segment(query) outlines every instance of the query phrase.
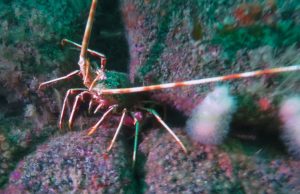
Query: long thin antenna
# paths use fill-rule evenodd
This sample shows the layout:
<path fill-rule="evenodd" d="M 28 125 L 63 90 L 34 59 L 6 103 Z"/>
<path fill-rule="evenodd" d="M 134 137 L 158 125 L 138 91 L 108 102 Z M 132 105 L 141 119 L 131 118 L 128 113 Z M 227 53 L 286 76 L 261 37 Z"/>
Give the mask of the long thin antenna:
<path fill-rule="evenodd" d="M 91 6 L 88 19 L 85 30 L 82 42 L 82 44 L 79 61 L 78 62 L 79 67 L 80 65 L 80 70 L 83 77 L 85 87 L 86 85 L 88 88 L 92 78 L 92 76 L 91 78 L 90 67 L 88 60 L 87 62 L 86 56 L 89 42 L 93 23 L 96 9 L 97 5 L 97 0 L 93 0 Z"/>
<path fill-rule="evenodd" d="M 89 42 L 92 29 L 92 27 L 94 19 L 95 12 L 97 5 L 97 1 L 99 0 L 93 0 L 91 6 L 88 19 L 85 30 L 84 35 L 82 42 L 82 46 L 80 54 L 80 57 L 85 58 L 88 47 Z"/>
<path fill-rule="evenodd" d="M 133 93 L 150 91 L 159 90 L 170 88 L 173 88 L 187 86 L 197 85 L 215 82 L 230 80 L 237 79 L 252 77 L 263 75 L 274 74 L 285 72 L 289 72 L 296 71 L 300 70 L 300 64 L 299 64 L 291 66 L 274 68 L 262 70 L 240 73 L 214 77 L 195 80 L 178 82 L 147 86 L 137 87 L 128 88 L 112 89 L 102 89 L 100 90 L 101 94 L 120 94 Z"/>

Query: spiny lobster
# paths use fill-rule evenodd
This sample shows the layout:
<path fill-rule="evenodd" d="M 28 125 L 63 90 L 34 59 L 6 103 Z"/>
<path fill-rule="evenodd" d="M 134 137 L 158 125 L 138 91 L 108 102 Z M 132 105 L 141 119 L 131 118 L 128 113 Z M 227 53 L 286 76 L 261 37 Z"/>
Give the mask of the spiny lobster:
<path fill-rule="evenodd" d="M 94 108 L 94 113 L 98 112 L 101 109 L 105 111 L 99 121 L 92 126 L 89 130 L 88 135 L 92 135 L 108 115 L 114 111 L 116 112 L 121 109 L 122 111 L 121 117 L 116 131 L 107 150 L 108 153 L 112 148 L 115 141 L 124 122 L 125 116 L 129 116 L 133 121 L 135 128 L 134 146 L 133 155 L 133 164 L 135 163 L 138 144 L 138 136 L 141 117 L 141 112 L 145 111 L 152 114 L 156 119 L 173 137 L 186 154 L 187 150 L 183 143 L 161 118 L 157 112 L 153 109 L 134 104 L 128 112 L 124 100 L 120 100 L 120 96 L 116 94 L 125 94 L 142 92 L 187 86 L 216 82 L 235 79 L 251 77 L 269 74 L 273 74 L 283 72 L 287 72 L 300 70 L 300 65 L 288 66 L 242 73 L 214 77 L 195 80 L 178 82 L 147 86 L 122 88 L 107 88 L 105 84 L 105 80 L 110 79 L 111 72 L 105 71 L 106 59 L 105 55 L 101 53 L 88 49 L 88 44 L 89 42 L 97 4 L 97 0 L 93 0 L 91 6 L 88 19 L 85 30 L 82 45 L 66 39 L 62 39 L 62 44 L 68 43 L 80 49 L 79 69 L 72 72 L 65 76 L 41 83 L 39 89 L 62 80 L 65 80 L 77 75 L 81 77 L 85 88 L 74 88 L 68 90 L 65 96 L 59 120 L 59 127 L 62 128 L 62 121 L 65 116 L 69 97 L 72 95 L 76 95 L 68 121 L 69 127 L 70 129 L 73 123 L 75 114 L 81 102 L 88 100 L 89 102 L 89 112 Z M 100 58 L 100 68 L 93 69 L 87 57 L 87 53 L 95 57 Z M 126 115 L 129 111 L 130 115 Z M 132 101 L 132 95 L 130 100 Z"/>

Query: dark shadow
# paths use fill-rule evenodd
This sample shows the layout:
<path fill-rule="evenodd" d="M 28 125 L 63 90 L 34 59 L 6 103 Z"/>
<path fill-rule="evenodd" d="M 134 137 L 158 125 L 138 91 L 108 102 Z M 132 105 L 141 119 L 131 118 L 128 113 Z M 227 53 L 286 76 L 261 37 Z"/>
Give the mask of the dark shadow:
<path fill-rule="evenodd" d="M 249 147 L 252 145 L 273 149 L 278 153 L 285 153 L 285 148 L 281 139 L 280 138 L 280 131 L 281 123 L 278 117 L 278 110 L 274 109 L 266 110 L 264 111 L 260 110 L 254 98 L 256 98 L 248 95 L 242 96 L 240 94 L 237 98 L 240 104 L 237 111 L 234 115 L 231 123 L 231 127 L 230 136 L 240 139 L 243 143 Z"/>
<path fill-rule="evenodd" d="M 124 72 L 128 72 L 129 58 L 129 51 L 128 44 L 126 38 L 125 28 L 123 23 L 122 16 L 120 9 L 120 4 L 119 0 L 105 0 L 100 3 L 97 8 L 92 34 L 90 42 L 90 48 L 91 48 L 106 55 L 107 59 L 107 69 L 112 70 Z"/>

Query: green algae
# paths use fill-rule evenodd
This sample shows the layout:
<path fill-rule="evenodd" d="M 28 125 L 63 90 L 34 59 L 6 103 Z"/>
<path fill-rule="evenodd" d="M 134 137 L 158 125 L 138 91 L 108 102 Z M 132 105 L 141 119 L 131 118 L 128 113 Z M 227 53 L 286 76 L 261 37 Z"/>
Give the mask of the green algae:
<path fill-rule="evenodd" d="M 33 0 L 29 1 L 20 0 L 22 1 L 12 1 L 1 6 L 0 7 L 2 26 L 0 32 L 1 56 L 16 63 L 22 71 L 29 73 L 45 73 L 50 71 L 57 67 L 58 64 L 63 62 L 69 58 L 64 55 L 67 53 L 62 53 L 59 45 L 61 39 L 67 37 L 73 39 L 80 37 L 78 31 L 81 31 L 82 25 L 80 21 L 81 13 L 79 10 L 87 10 L 89 3 L 84 1 L 80 3 L 75 3 L 78 1 L 56 1 L 54 0 L 38 2 Z"/>
<path fill-rule="evenodd" d="M 246 27 L 238 27 L 230 29 L 226 29 L 226 26 L 220 26 L 214 37 L 211 41 L 212 44 L 216 44 L 221 45 L 227 55 L 227 59 L 235 59 L 235 56 L 238 50 L 243 49 L 253 49 L 257 48 L 261 46 L 268 45 L 273 48 L 277 48 L 286 47 L 296 43 L 298 45 L 300 38 L 300 25 L 296 25 L 289 21 L 284 22 L 280 22 L 275 26 L 257 25 Z"/>
<path fill-rule="evenodd" d="M 106 71 L 106 79 L 103 81 L 106 87 L 107 88 L 111 89 L 116 88 L 123 88 L 130 87 L 130 85 L 131 85 L 127 74 L 121 72 L 111 71 Z"/>

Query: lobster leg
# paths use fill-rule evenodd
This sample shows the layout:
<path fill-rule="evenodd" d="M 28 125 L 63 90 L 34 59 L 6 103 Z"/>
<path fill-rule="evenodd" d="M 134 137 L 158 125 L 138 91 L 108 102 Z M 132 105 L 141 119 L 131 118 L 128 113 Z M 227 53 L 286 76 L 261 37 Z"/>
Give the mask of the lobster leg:
<path fill-rule="evenodd" d="M 91 99 L 90 103 L 89 101 L 88 112 L 90 115 L 91 111 L 91 110 L 93 106 L 93 100 Z"/>
<path fill-rule="evenodd" d="M 103 105 L 103 103 L 100 103 L 96 108 L 94 111 L 94 114 L 96 114 L 100 109 Z"/>
<path fill-rule="evenodd" d="M 89 87 L 89 90 L 91 90 L 94 86 L 96 82 L 96 81 L 101 80 L 106 78 L 104 73 L 105 69 L 105 67 L 107 59 L 105 55 L 103 54 L 90 49 L 87 49 L 87 52 L 93 56 L 96 57 L 100 58 L 101 69 L 98 69 L 97 72 L 98 75 L 97 76 L 92 82 Z M 68 43 L 78 48 L 82 49 L 82 46 L 79 44 L 67 39 L 63 39 L 61 42 L 62 46 L 63 45 L 66 43 Z M 89 74 L 89 69 L 88 64 L 86 68 L 87 74 Z"/>
<path fill-rule="evenodd" d="M 101 65 L 106 65 L 104 64 L 106 61 L 106 56 L 103 54 L 93 50 L 89 49 L 87 49 L 87 52 L 93 56 L 96 57 L 100 58 Z M 62 46 L 63 45 L 66 43 L 68 43 L 80 49 L 83 47 L 81 45 L 77 43 L 67 39 L 63 39 L 61 42 Z"/>
<path fill-rule="evenodd" d="M 173 137 L 176 141 L 182 148 L 185 153 L 187 153 L 187 150 L 181 141 L 176 135 L 167 125 L 161 118 L 158 114 L 154 109 L 142 108 L 143 109 L 154 115 L 154 116 L 161 125 L 162 123 L 162 125 Z"/>
<path fill-rule="evenodd" d="M 91 67 L 90 62 L 87 58 L 85 61 L 85 67 L 84 65 L 85 71 L 84 69 L 85 73 L 85 76 L 83 78 L 84 83 L 90 83 L 91 76 L 90 67 Z M 89 87 L 90 89 L 90 86 Z"/>
<path fill-rule="evenodd" d="M 138 141 L 139 125 L 140 125 L 139 122 L 136 117 L 132 114 L 134 119 L 135 131 L 134 145 L 133 156 L 133 162 L 132 167 L 134 168 L 136 160 L 136 156 L 138 147 Z"/>
<path fill-rule="evenodd" d="M 75 93 L 73 92 L 86 91 L 86 89 L 69 89 L 66 94 L 64 100 L 60 116 L 59 123 L 59 128 L 62 129 L 62 122 L 64 115 L 65 117 L 66 108 L 69 96 L 73 94 Z"/>
<path fill-rule="evenodd" d="M 127 111 L 124 107 L 123 111 L 119 124 L 112 140 L 107 150 L 108 153 L 111 149 L 115 141 L 120 130 L 124 120 L 124 118 L 126 114 Z"/>
<path fill-rule="evenodd" d="M 82 92 L 75 97 L 75 102 L 74 100 L 73 106 L 69 119 L 68 123 L 70 130 L 72 127 L 73 123 L 75 114 L 77 109 L 79 105 L 79 102 L 84 100 L 83 97 L 84 94 L 89 94 L 89 91 L 84 91 Z"/>
<path fill-rule="evenodd" d="M 95 125 L 91 127 L 88 133 L 88 135 L 92 135 L 103 121 L 108 114 L 114 109 L 118 106 L 116 105 L 111 105 L 113 106 L 109 106 L 111 107 L 104 113 L 100 119 Z"/>
<path fill-rule="evenodd" d="M 42 88 L 47 86 L 48 85 L 55 83 L 62 80 L 68 79 L 75 75 L 79 75 L 80 73 L 80 71 L 78 70 L 76 70 L 70 73 L 65 76 L 51 80 L 44 82 L 39 85 L 38 90 L 42 89 Z"/>
<path fill-rule="evenodd" d="M 90 85 L 89 88 L 89 90 L 92 90 L 95 85 L 97 82 L 97 81 L 106 79 L 106 76 L 104 72 L 104 69 L 99 69 L 95 71 L 97 72 L 96 73 L 97 75 Z"/>
<path fill-rule="evenodd" d="M 105 55 L 101 53 L 94 51 L 90 49 L 87 49 L 87 52 L 91 54 L 92 56 L 100 58 L 101 69 L 98 69 L 96 73 L 97 73 L 97 75 L 95 79 L 91 82 L 89 86 L 89 90 L 91 90 L 94 86 L 96 83 L 96 81 L 105 79 L 106 77 L 104 73 L 105 69 L 106 62 L 107 60 Z M 79 44 L 67 39 L 63 39 L 61 42 L 63 46 L 66 43 L 68 43 L 78 48 L 82 49 L 82 46 Z M 90 72 L 90 66 L 89 61 L 86 61 L 87 64 L 86 65 L 85 70 L 87 75 L 90 75 L 89 70 Z M 88 77 L 87 76 L 84 78 L 84 82 L 86 82 Z"/>

